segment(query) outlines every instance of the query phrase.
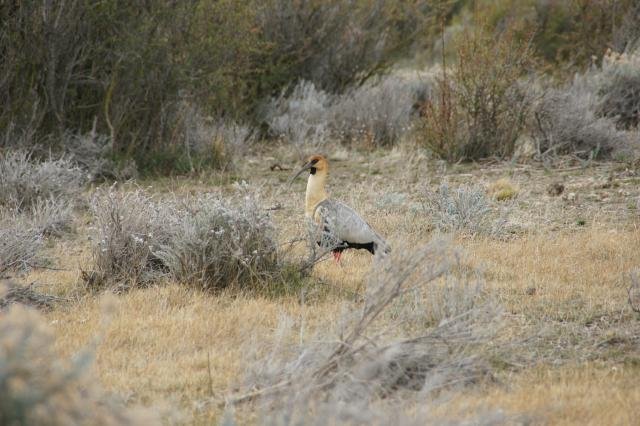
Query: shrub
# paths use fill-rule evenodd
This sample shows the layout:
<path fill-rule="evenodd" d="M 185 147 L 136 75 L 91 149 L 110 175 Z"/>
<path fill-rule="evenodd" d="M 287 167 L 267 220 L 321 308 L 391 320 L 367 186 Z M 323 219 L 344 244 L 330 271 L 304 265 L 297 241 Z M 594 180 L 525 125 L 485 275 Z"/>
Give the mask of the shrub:
<path fill-rule="evenodd" d="M 329 135 L 329 122 L 328 111 L 333 101 L 333 97 L 321 90 L 316 89 L 315 85 L 311 82 L 301 81 L 293 90 L 290 95 L 286 96 L 286 91 L 282 92 L 279 98 L 271 100 L 264 113 L 266 121 L 274 135 L 284 138 L 286 142 L 292 144 L 301 154 L 303 146 L 316 148 L 325 143 Z"/>
<path fill-rule="evenodd" d="M 52 425 L 77 424 L 110 425 L 114 424 L 131 425 L 159 421 L 149 413 L 126 408 L 107 395 L 88 372 L 88 367 L 92 360 L 92 354 L 88 352 L 79 354 L 73 361 L 59 359 L 55 352 L 52 334 L 45 325 L 45 320 L 34 312 L 15 305 L 6 312 L 0 312 L 0 423 L 7 425 L 45 424 Z"/>
<path fill-rule="evenodd" d="M 264 46 L 255 30 L 254 5 L 233 1 L 212 2 L 168 3 L 133 9 L 116 1 L 109 0 L 98 5 L 85 2 L 59 3 L 21 3 L 14 7 L 0 6 L 0 19 L 5 25 L 0 45 L 4 60 L 0 66 L 0 97 L 5 100 L 0 111 L 0 127 L 14 125 L 19 132 L 32 126 L 38 140 L 46 139 L 54 148 L 60 148 L 61 136 L 65 131 L 82 134 L 92 131 L 109 136 L 113 156 L 120 158 L 135 158 L 143 170 L 151 153 L 169 150 L 177 113 L 182 100 L 196 93 L 199 106 L 210 107 L 210 113 L 242 114 L 255 105 L 257 83 L 252 80 L 263 71 L 258 53 Z"/>
<path fill-rule="evenodd" d="M 597 108 L 598 114 L 611 119 L 620 127 L 625 129 L 636 128 L 640 122 L 640 48 L 633 52 L 618 54 L 612 51 L 608 51 L 603 58 L 601 68 L 597 74 L 598 88 L 598 94 L 602 98 Z"/>
<path fill-rule="evenodd" d="M 40 201 L 46 199 L 56 199 L 70 203 L 78 196 L 86 179 L 83 171 L 67 158 L 52 160 L 36 161 L 29 153 L 22 151 L 11 151 L 0 156 L 0 205 L 6 208 L 14 208 L 20 211 L 28 211 Z"/>
<path fill-rule="evenodd" d="M 640 35 L 637 23 L 640 12 L 640 7 L 635 0 L 589 0 L 567 1 L 529 0 L 482 0 L 474 3 L 480 19 L 484 19 L 498 32 L 507 26 L 515 24 L 523 28 L 523 32 L 533 34 L 531 41 L 537 55 L 550 66 L 548 70 L 554 72 L 574 71 L 589 66 L 594 56 L 600 56 L 608 48 L 613 47 L 621 52 L 632 45 Z"/>
<path fill-rule="evenodd" d="M 176 200 L 159 200 L 140 190 L 122 194 L 112 190 L 95 195 L 92 205 L 92 210 L 96 220 L 97 234 L 93 250 L 94 270 L 84 275 L 87 285 L 93 288 L 109 287 L 122 290 L 135 286 L 143 286 L 155 282 L 164 277 L 171 277 L 180 282 L 206 289 L 220 289 L 234 285 L 244 288 L 252 288 L 278 278 L 279 267 L 273 224 L 255 197 L 245 190 L 238 198 L 226 199 L 211 195 L 196 199 Z"/>
<path fill-rule="evenodd" d="M 535 108 L 536 127 L 539 156 L 546 157 L 561 154 L 573 154 L 585 159 L 594 158 L 605 158 L 611 155 L 614 151 L 625 148 L 627 144 L 627 135 L 623 132 L 618 130 L 613 122 L 605 117 L 598 117 L 595 112 L 599 103 L 599 99 L 584 77 L 576 77 L 573 82 L 560 89 L 551 89 L 543 97 Z"/>
<path fill-rule="evenodd" d="M 171 148 L 164 159 L 167 164 L 156 164 L 151 168 L 157 171 L 168 173 L 172 171 L 183 172 L 200 172 L 206 169 L 215 169 L 224 170 L 233 167 L 235 160 L 247 152 L 247 148 L 254 142 L 256 133 L 250 126 L 241 124 L 232 120 L 215 119 L 211 117 L 205 117 L 200 109 L 189 103 L 183 101 L 175 119 L 175 128 L 172 138 Z"/>
<path fill-rule="evenodd" d="M 337 0 L 306 0 L 302 1 L 282 0 L 269 0 L 261 5 L 257 14 L 259 26 L 267 45 L 273 47 L 265 58 L 272 75 L 266 76 L 278 82 L 272 87 L 280 87 L 303 80 L 311 81 L 315 86 L 332 93 L 340 93 L 350 86 L 361 82 L 378 71 L 387 67 L 391 61 L 408 52 L 414 43 L 425 35 L 421 30 L 434 12 L 428 1 L 390 3 L 379 0 L 369 0 L 354 2 L 345 2 Z"/>
<path fill-rule="evenodd" d="M 32 207 L 31 211 L 27 216 L 33 227 L 39 233 L 44 236 L 60 236 L 65 232 L 71 230 L 73 219 L 73 204 L 63 199 L 57 198 L 50 198 L 48 199 L 39 199 Z"/>
<path fill-rule="evenodd" d="M 173 216 L 164 206 L 154 200 L 142 190 L 121 193 L 114 190 L 96 192 L 91 202 L 91 210 L 94 219 L 93 270 L 84 274 L 86 284 L 91 288 L 111 287 L 117 290 L 124 290 L 137 285 L 148 285 L 166 274 L 166 268 L 153 252 L 170 240 Z"/>
<path fill-rule="evenodd" d="M 343 94 L 331 95 L 317 88 L 312 82 L 300 82 L 287 97 L 284 91 L 280 97 L 272 100 L 263 113 L 272 132 L 276 135 L 282 137 L 301 151 L 303 144 L 308 149 L 320 146 L 330 138 L 336 140 L 355 143 L 367 143 L 371 146 L 393 145 L 404 135 L 411 131 L 416 117 L 416 105 L 422 102 L 429 97 L 432 78 L 431 74 L 424 72 L 397 72 L 378 78 L 372 78 L 362 85 L 348 90 Z"/>
<path fill-rule="evenodd" d="M 467 385 L 490 373 L 485 358 L 491 339 L 499 329 L 501 310 L 495 303 L 488 301 L 480 302 L 449 312 L 444 312 L 438 324 L 400 327 L 405 321 L 380 321 L 386 316 L 392 314 L 393 307 L 403 296 L 415 291 L 428 290 L 451 272 L 455 264 L 455 255 L 441 242 L 434 242 L 416 250 L 393 251 L 404 255 L 377 256 L 368 277 L 366 294 L 362 304 L 345 306 L 345 314 L 334 331 L 321 328 L 316 335 L 303 340 L 303 329 L 298 333 L 291 330 L 292 320 L 284 321 L 276 332 L 273 347 L 259 351 L 254 370 L 248 378 L 249 392 L 230 398 L 230 402 L 239 403 L 264 398 L 271 406 L 291 408 L 288 403 L 300 404 L 304 410 L 314 404 L 322 403 L 356 406 L 366 406 L 383 398 L 388 401 L 397 397 L 406 400 L 410 397 L 409 391 L 418 391 L 423 404 L 426 395 L 447 389 Z M 294 339 L 287 339 L 287 333 L 296 334 Z"/>
<path fill-rule="evenodd" d="M 0 276 L 10 270 L 25 270 L 30 268 L 37 260 L 39 251 L 43 245 L 43 237 L 41 232 L 26 218 L 5 213 L 0 216 Z"/>
<path fill-rule="evenodd" d="M 4 281 L 5 286 L 4 290 L 2 287 L 2 282 L 0 282 L 0 311 L 1 311 L 16 303 L 44 310 L 48 310 L 52 308 L 56 302 L 57 302 L 61 299 L 55 296 L 41 293 L 37 290 L 37 285 L 35 282 L 25 286 L 20 285 L 12 281 Z"/>
<path fill-rule="evenodd" d="M 456 42 L 457 63 L 450 70 L 443 66 L 442 75 L 437 81 L 434 96 L 423 106 L 424 126 L 424 144 L 436 154 L 449 161 L 470 160 L 495 156 L 503 158 L 513 154 L 517 137 L 525 126 L 531 101 L 525 85 L 518 82 L 530 65 L 532 53 L 527 43 L 515 36 L 514 30 L 508 29 L 495 39 L 485 28 L 477 28 L 474 33 L 464 32 Z"/>
<path fill-rule="evenodd" d="M 416 117 L 415 110 L 417 105 L 422 103 L 429 98 L 433 78 L 431 74 L 426 72 L 397 72 L 378 78 L 372 78 L 362 85 L 347 91 L 337 98 L 330 112 L 332 123 L 333 133 L 341 140 L 353 141 L 357 143 L 364 141 L 374 146 L 392 145 L 413 129 Z"/>
<path fill-rule="evenodd" d="M 251 288 L 278 279 L 279 266 L 277 260 L 277 247 L 274 236 L 274 229 L 270 218 L 253 195 L 246 193 L 244 198 L 235 202 L 212 196 L 208 196 L 190 200 L 174 213 L 181 217 L 171 232 L 171 238 L 154 253 L 166 267 L 171 277 L 178 281 L 206 289 L 220 289 L 235 285 L 246 288 Z"/>
<path fill-rule="evenodd" d="M 315 0 L 296 1 L 279 0 L 239 2 L 235 0 L 172 2 L 135 7 L 113 0 L 108 0 L 96 5 L 88 2 L 54 3 L 24 3 L 0 7 L 0 20 L 5 24 L 0 43 L 3 59 L 0 65 L 0 98 L 5 100 L 0 107 L 0 128 L 12 128 L 14 134 L 29 134 L 35 142 L 45 142 L 48 148 L 63 148 L 67 138 L 59 138 L 66 132 L 82 135 L 90 133 L 109 136 L 111 157 L 119 161 L 135 159 L 141 171 L 171 165 L 169 158 L 186 157 L 184 140 L 179 139 L 183 104 L 187 102 L 203 110 L 205 115 L 237 120 L 253 120 L 259 103 L 290 85 L 305 80 L 331 92 L 339 92 L 387 67 L 393 60 L 408 53 L 416 41 L 424 38 L 422 28 L 434 10 L 427 1 L 391 3 L 378 0 L 352 2 Z M 185 163 L 177 162 L 178 166 L 191 166 L 187 157 Z"/>
<path fill-rule="evenodd" d="M 114 180 L 121 181 L 128 180 L 137 177 L 138 172 L 136 164 L 131 160 L 126 160 L 119 162 L 114 159 L 112 139 L 105 135 L 98 134 L 94 131 L 84 134 L 74 134 L 68 131 L 62 136 L 63 140 L 64 151 L 67 157 L 80 166 L 88 175 L 90 181 Z"/>
<path fill-rule="evenodd" d="M 448 184 L 442 184 L 436 192 L 425 194 L 424 203 L 425 211 L 432 217 L 435 227 L 442 232 L 465 232 L 473 234 L 493 232 L 493 223 L 489 216 L 490 206 L 484 190 L 479 187 L 470 187 L 462 186 L 452 190 Z"/>

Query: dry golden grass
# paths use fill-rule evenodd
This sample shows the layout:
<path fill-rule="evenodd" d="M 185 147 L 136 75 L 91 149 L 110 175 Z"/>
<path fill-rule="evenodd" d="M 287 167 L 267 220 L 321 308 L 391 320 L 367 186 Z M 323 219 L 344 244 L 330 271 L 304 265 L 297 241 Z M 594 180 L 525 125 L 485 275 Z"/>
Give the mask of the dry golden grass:
<path fill-rule="evenodd" d="M 640 392 L 635 385 L 640 377 L 640 319 L 628 307 L 626 292 L 628 271 L 640 265 L 640 232 L 637 212 L 627 208 L 628 200 L 639 195 L 634 181 L 615 165 L 597 165 L 590 169 L 569 169 L 550 175 L 540 168 L 511 168 L 510 177 L 522 189 L 510 212 L 510 220 L 519 227 L 509 238 L 458 238 L 453 241 L 465 251 L 464 262 L 482 271 L 487 291 L 494 293 L 505 307 L 508 322 L 496 344 L 533 336 L 517 349 L 513 366 L 497 367 L 496 380 L 466 388 L 438 407 L 437 414 L 470 411 L 477 407 L 499 408 L 509 415 L 523 416 L 539 424 L 632 424 L 640 417 Z M 60 354 L 69 358 L 99 335 L 104 336 L 97 349 L 96 371 L 105 388 L 126 396 L 130 401 L 148 404 L 167 401 L 189 416 L 188 423 L 207 424 L 220 419 L 223 408 L 217 403 L 242 384 L 249 341 L 270 336 L 283 314 L 303 322 L 310 332 L 338 320 L 343 300 L 353 300 L 362 290 L 371 259 L 366 253 L 346 253 L 341 268 L 329 261 L 320 263 L 313 272 L 320 282 L 301 299 L 298 294 L 276 297 L 231 293 L 208 294 L 169 282 L 113 297 L 113 313 L 106 313 L 100 295 L 78 291 L 79 271 L 91 261 L 85 228 L 79 227 L 77 236 L 59 241 L 49 251 L 63 271 L 43 270 L 30 273 L 24 280 L 37 281 L 53 292 L 74 300 L 45 314 L 56 335 L 56 347 Z M 421 191 L 446 179 L 453 184 L 475 181 L 489 182 L 505 172 L 508 165 L 447 170 L 429 163 L 429 172 L 412 179 L 404 154 L 392 153 L 387 156 L 358 157 L 355 171 L 344 162 L 335 162 L 331 180 L 334 195 L 356 207 L 393 244 L 427 242 L 432 236 L 429 220 L 419 209 Z M 302 182 L 295 183 L 288 192 L 281 189 L 287 173 L 267 172 L 269 164 L 253 163 L 239 174 L 264 190 L 268 203 L 280 202 L 283 208 L 273 212 L 284 243 L 302 232 Z M 217 190 L 206 179 L 161 181 L 155 185 L 158 191 L 174 190 L 196 192 Z M 579 201 L 546 195 L 547 183 L 563 178 L 569 191 L 577 192 Z M 405 196 L 399 206 L 376 203 L 386 193 L 399 193 Z M 242 419 L 256 419 L 250 405 L 239 408 Z M 620 183 L 603 189 L 600 183 L 607 174 Z M 250 170 L 264 170 L 265 177 L 251 176 Z M 576 224 L 576 218 L 585 218 L 585 225 Z"/>
<path fill-rule="evenodd" d="M 487 189 L 488 194 L 493 198 L 498 201 L 505 201 L 514 198 L 518 195 L 519 188 L 515 185 L 507 178 L 502 178 L 490 183 Z"/>

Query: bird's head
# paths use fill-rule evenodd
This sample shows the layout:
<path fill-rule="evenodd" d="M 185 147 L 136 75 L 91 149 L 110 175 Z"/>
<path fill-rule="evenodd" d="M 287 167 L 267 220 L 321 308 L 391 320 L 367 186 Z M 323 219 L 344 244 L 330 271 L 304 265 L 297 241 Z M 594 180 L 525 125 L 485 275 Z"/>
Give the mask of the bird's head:
<path fill-rule="evenodd" d="M 319 172 L 327 172 L 329 167 L 327 159 L 321 155 L 312 155 L 297 173 L 290 179 L 290 183 L 307 170 L 309 170 L 310 175 L 314 175 Z"/>

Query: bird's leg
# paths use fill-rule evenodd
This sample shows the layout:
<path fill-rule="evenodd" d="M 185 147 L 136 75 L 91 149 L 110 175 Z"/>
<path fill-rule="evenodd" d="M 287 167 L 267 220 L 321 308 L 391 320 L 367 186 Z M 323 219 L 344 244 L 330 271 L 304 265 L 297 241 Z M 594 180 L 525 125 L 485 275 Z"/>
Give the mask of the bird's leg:
<path fill-rule="evenodd" d="M 337 250 L 336 250 L 332 252 L 333 254 L 334 259 L 337 264 L 340 264 L 340 261 L 342 252 Z"/>

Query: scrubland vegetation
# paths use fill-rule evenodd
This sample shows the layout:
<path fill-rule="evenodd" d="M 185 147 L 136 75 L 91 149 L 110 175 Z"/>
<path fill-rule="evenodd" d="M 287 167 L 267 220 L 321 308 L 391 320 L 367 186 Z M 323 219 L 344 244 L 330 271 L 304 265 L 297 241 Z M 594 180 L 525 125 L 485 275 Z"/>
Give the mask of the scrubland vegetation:
<path fill-rule="evenodd" d="M 633 0 L 543 0 L 331 1 L 306 0 L 158 2 L 146 5 L 81 1 L 0 3 L 0 94 L 5 101 L 0 106 L 0 424 L 635 424 L 640 416 L 640 258 L 640 7 Z M 354 207 L 391 244 L 389 255 L 346 251 L 340 266 L 331 261 L 303 219 L 304 182 L 286 182 L 305 156 L 319 151 L 330 159 L 330 195 Z"/>

